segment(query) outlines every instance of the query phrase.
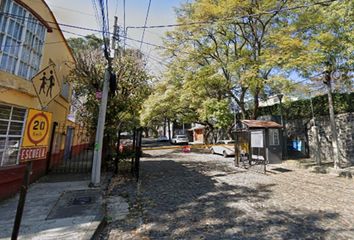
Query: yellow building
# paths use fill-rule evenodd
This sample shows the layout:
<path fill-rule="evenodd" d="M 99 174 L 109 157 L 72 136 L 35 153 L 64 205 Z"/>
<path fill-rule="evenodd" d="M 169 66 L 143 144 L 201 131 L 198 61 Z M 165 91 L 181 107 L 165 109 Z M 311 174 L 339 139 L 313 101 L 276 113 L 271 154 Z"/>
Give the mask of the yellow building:
<path fill-rule="evenodd" d="M 42 109 L 41 105 L 31 80 L 37 73 L 51 64 L 55 63 L 55 70 L 60 90 L 60 94 L 55 97 L 48 105 L 46 111 L 53 112 L 53 122 L 65 123 L 70 110 L 71 92 L 71 87 L 70 83 L 66 82 L 66 78 L 75 60 L 54 16 L 47 4 L 42 0 L 0 0 L 0 121 L 0 198 L 6 195 L 6 191 L 2 188 L 4 184 L 8 187 L 17 185 L 20 180 L 16 174 L 9 174 L 9 170 L 12 173 L 21 172 L 23 167 L 18 163 L 18 151 L 21 144 L 26 113 L 29 108 Z M 37 173 L 42 172 L 44 164 L 36 163 L 33 170 L 40 169 Z"/>

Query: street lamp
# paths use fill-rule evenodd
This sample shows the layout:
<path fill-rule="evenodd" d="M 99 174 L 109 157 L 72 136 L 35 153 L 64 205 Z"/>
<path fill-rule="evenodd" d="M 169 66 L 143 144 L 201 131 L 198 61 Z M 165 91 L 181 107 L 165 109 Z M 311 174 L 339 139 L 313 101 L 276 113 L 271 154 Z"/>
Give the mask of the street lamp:
<path fill-rule="evenodd" d="M 287 137 L 286 124 L 284 119 L 283 112 L 282 100 L 284 95 L 280 93 L 277 96 L 279 100 L 280 113 L 281 119 L 281 124 L 283 127 L 283 150 L 282 148 L 283 155 L 283 159 L 287 159 Z"/>

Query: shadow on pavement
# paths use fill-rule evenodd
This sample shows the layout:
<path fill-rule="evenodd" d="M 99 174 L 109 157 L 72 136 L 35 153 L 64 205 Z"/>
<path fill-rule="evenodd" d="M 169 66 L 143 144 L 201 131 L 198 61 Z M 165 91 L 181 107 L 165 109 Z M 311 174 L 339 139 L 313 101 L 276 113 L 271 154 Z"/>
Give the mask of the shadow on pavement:
<path fill-rule="evenodd" d="M 127 220 L 114 223 L 109 227 L 121 233 L 132 231 L 139 237 L 147 237 L 151 239 L 320 239 L 325 238 L 331 229 L 322 227 L 321 223 L 331 221 L 334 225 L 339 214 L 331 212 L 313 212 L 303 209 L 284 210 L 281 206 L 264 205 L 267 200 L 271 200 L 273 183 L 256 184 L 252 186 L 238 185 L 215 181 L 215 176 L 225 176 L 221 174 L 208 176 L 202 172 L 210 170 L 203 162 L 179 162 L 168 160 L 156 160 L 141 161 L 142 170 L 140 192 L 135 200 L 131 199 L 132 218 L 141 218 L 142 224 L 137 232 L 138 225 L 127 224 Z M 233 169 L 220 168 L 226 174 L 244 174 Z M 117 186 L 116 192 L 118 192 L 121 186 Z M 125 193 L 131 196 L 128 189 Z"/>

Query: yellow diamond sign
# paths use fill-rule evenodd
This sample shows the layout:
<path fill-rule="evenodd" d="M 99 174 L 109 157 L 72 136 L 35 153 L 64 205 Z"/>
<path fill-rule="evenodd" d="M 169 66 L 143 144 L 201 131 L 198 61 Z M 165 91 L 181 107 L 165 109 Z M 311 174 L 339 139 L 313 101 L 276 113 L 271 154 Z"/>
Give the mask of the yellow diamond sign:
<path fill-rule="evenodd" d="M 57 77 L 55 71 L 55 66 L 56 65 L 52 64 L 42 70 L 36 75 L 32 78 L 32 82 L 42 107 L 46 107 L 60 92 L 60 88 Z"/>

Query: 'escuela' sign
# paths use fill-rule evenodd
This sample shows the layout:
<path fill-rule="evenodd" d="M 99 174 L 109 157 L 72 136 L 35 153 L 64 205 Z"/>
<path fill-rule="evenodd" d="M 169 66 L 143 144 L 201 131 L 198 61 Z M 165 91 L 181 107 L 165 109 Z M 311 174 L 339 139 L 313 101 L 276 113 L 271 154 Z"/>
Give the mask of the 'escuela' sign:
<path fill-rule="evenodd" d="M 20 161 L 23 162 L 27 161 L 45 159 L 47 151 L 48 145 L 49 135 L 52 119 L 52 114 L 49 112 L 42 111 L 34 109 L 29 109 L 27 117 L 24 135 L 22 145 L 20 152 Z"/>

